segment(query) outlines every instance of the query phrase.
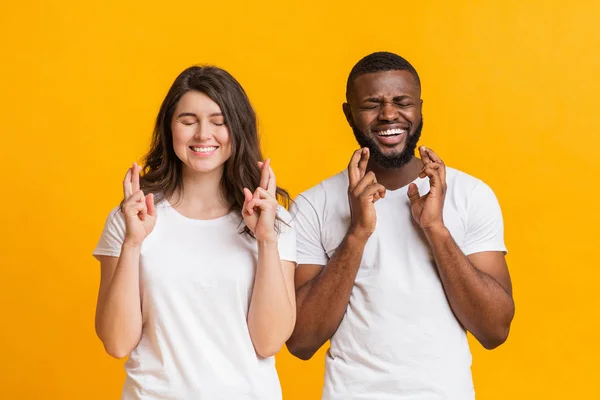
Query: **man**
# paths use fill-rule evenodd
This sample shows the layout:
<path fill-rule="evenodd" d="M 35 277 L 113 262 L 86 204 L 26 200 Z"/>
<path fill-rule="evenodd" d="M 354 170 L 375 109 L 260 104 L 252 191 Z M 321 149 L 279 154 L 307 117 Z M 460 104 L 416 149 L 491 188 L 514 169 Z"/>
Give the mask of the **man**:
<path fill-rule="evenodd" d="M 298 266 L 296 271 L 297 319 L 295 330 L 287 344 L 290 351 L 300 359 L 308 359 L 330 338 L 331 346 L 327 354 L 323 400 L 448 399 L 474 399 L 474 392 L 470 369 L 471 359 L 465 329 L 471 332 L 486 349 L 494 349 L 506 340 L 514 313 L 511 282 L 506 262 L 501 210 L 492 190 L 480 180 L 446 166 L 434 151 L 423 146 L 419 148 L 420 159 L 414 153 L 423 127 L 420 82 L 417 72 L 409 62 L 395 54 L 380 52 L 366 56 L 355 65 L 348 78 L 344 114 L 361 148 L 353 154 L 347 169 L 305 192 L 297 198 L 294 209 L 298 240 Z"/>

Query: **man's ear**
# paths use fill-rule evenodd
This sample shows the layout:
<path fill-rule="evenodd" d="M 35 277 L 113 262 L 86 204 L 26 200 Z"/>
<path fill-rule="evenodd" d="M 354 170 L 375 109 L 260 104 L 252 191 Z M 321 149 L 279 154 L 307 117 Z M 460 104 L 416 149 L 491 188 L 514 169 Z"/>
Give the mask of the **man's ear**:
<path fill-rule="evenodd" d="M 354 126 L 350 106 L 347 102 L 346 102 L 342 104 L 342 106 L 343 112 L 348 123 L 352 128 Z"/>

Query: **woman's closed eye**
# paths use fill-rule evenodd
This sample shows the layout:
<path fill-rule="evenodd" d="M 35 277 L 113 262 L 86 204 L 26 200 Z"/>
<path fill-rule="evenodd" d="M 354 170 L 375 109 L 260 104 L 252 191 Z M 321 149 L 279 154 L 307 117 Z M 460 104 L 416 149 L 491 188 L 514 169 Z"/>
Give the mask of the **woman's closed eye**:
<path fill-rule="evenodd" d="M 177 121 L 184 125 L 189 126 L 193 125 L 199 122 L 198 121 L 198 120 L 190 118 L 181 118 Z"/>

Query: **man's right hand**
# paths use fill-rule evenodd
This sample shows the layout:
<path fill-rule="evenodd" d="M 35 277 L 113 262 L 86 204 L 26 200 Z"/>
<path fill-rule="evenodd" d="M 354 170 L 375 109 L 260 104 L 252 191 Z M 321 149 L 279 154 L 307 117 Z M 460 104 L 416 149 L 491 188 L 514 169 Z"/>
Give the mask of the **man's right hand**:
<path fill-rule="evenodd" d="M 376 226 L 376 214 L 374 203 L 385 196 L 386 190 L 383 185 L 378 184 L 374 173 L 371 171 L 367 173 L 366 170 L 369 158 L 369 148 L 363 148 L 355 151 L 348 165 L 348 174 L 349 180 L 348 195 L 351 213 L 351 222 L 349 234 L 366 242 L 374 231 Z"/>

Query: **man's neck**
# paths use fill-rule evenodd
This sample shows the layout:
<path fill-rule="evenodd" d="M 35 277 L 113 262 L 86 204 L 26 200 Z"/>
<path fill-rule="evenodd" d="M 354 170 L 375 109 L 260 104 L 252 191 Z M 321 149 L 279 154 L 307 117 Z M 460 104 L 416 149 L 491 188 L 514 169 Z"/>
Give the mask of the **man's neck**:
<path fill-rule="evenodd" d="M 423 166 L 422 160 L 414 156 L 410 161 L 401 168 L 393 169 L 383 168 L 378 165 L 372 160 L 370 160 L 366 170 L 374 172 L 378 183 L 382 185 L 388 190 L 396 190 L 409 184 L 417 178 Z"/>

